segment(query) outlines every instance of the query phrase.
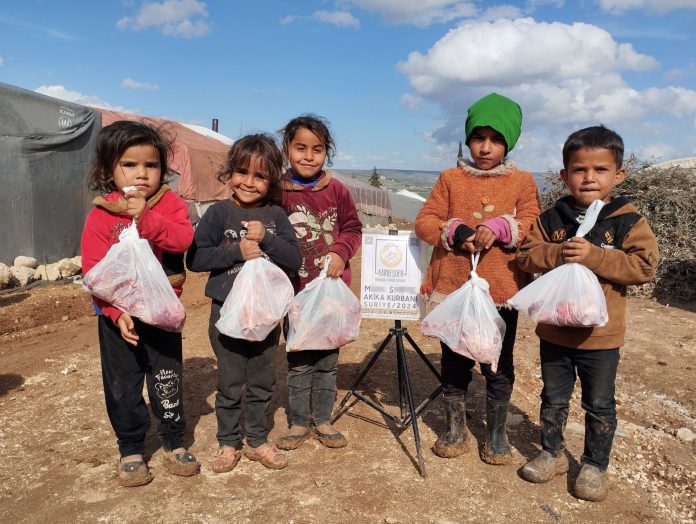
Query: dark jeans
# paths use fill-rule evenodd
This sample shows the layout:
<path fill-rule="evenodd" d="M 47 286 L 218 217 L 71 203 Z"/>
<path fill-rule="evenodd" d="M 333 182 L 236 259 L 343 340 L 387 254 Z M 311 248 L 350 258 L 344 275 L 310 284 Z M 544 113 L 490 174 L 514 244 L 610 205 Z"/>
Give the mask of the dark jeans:
<path fill-rule="evenodd" d="M 330 422 L 333 407 L 336 397 L 336 376 L 338 364 L 339 349 L 332 350 L 306 350 L 287 353 L 288 366 L 289 410 L 288 414 L 289 424 L 308 427 L 313 420 L 315 426 Z"/>
<path fill-rule="evenodd" d="M 615 382 L 619 360 L 619 349 L 593 350 L 583 350 L 563 347 L 541 339 L 540 352 L 543 384 L 540 417 L 542 428 L 541 444 L 543 448 L 558 457 L 564 448 L 563 432 L 567 420 L 569 403 L 575 386 L 576 376 L 580 378 L 581 392 L 581 404 L 585 412 L 585 440 L 582 462 L 596 466 L 601 470 L 607 470 L 616 424 Z"/>
<path fill-rule="evenodd" d="M 146 380 L 149 400 L 153 415 L 159 420 L 158 433 L 164 449 L 168 451 L 181 447 L 186 423 L 183 408 L 182 338 L 180 333 L 169 333 L 134 319 L 135 329 L 139 336 L 137 347 L 126 344 L 117 328 L 109 318 L 98 316 L 98 325 L 103 383 L 107 412 L 112 426 L 116 434 L 120 455 L 125 456 L 143 453 L 145 436 L 150 426 L 150 419 L 145 401 L 142 394 L 144 380 Z"/>
<path fill-rule="evenodd" d="M 274 360 L 280 334 L 280 326 L 276 327 L 263 341 L 249 341 L 227 337 L 218 331 L 215 324 L 219 318 L 222 304 L 212 302 L 209 326 L 209 336 L 212 348 L 217 358 L 217 391 L 215 404 L 218 429 L 217 436 L 219 444 L 240 448 L 243 437 L 241 423 L 243 391 L 246 385 L 246 397 L 244 415 L 247 443 L 253 447 L 257 447 L 267 442 L 267 436 L 269 432 L 269 411 L 275 379 Z"/>
<path fill-rule="evenodd" d="M 498 364 L 497 371 L 493 372 L 490 364 L 480 364 L 481 373 L 486 380 L 487 397 L 494 401 L 505 402 L 510 400 L 515 379 L 513 359 L 513 350 L 515 341 L 518 317 L 518 311 L 502 308 L 497 310 L 506 324 L 506 331 Z M 441 362 L 443 395 L 447 397 L 456 396 L 465 396 L 472 378 L 472 370 L 476 362 L 451 350 L 447 345 L 441 342 L 442 354 Z"/>

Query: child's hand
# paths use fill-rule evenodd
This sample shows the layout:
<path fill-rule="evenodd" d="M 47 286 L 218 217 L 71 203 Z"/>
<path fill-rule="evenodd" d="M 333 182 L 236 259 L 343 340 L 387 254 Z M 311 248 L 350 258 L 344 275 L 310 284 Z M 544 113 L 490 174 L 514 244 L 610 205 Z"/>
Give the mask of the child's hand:
<path fill-rule="evenodd" d="M 245 238 L 240 241 L 240 249 L 244 260 L 251 260 L 260 257 L 262 254 L 262 252 L 257 241 L 251 240 Z"/>
<path fill-rule="evenodd" d="M 345 261 L 338 255 L 334 252 L 331 252 L 326 255 L 331 257 L 329 265 L 327 271 L 327 276 L 333 278 L 337 278 L 341 277 L 344 271 L 345 267 Z"/>
<path fill-rule="evenodd" d="M 460 244 L 459 249 L 470 253 L 474 253 L 478 250 L 475 247 L 474 241 L 475 237 L 475 233 L 470 236 L 464 242 Z"/>
<path fill-rule="evenodd" d="M 265 226 L 259 221 L 250 221 L 243 224 L 247 230 L 245 238 L 252 241 L 261 242 L 265 236 L 266 230 Z"/>
<path fill-rule="evenodd" d="M 476 251 L 481 251 L 485 249 L 489 249 L 493 244 L 497 238 L 493 231 L 487 227 L 481 225 L 477 227 L 473 243 Z"/>
<path fill-rule="evenodd" d="M 583 264 L 589 256 L 591 250 L 592 244 L 583 237 L 574 237 L 563 244 L 561 255 L 564 263 L 578 263 Z"/>
<path fill-rule="evenodd" d="M 139 191 L 135 190 L 136 191 L 130 191 L 124 194 L 124 198 L 126 199 L 126 212 L 132 217 L 136 220 L 138 220 L 144 211 L 147 204 L 145 198 Z"/>
<path fill-rule="evenodd" d="M 139 338 L 134 328 L 134 324 L 133 320 L 130 315 L 124 312 L 118 317 L 117 322 L 117 326 L 120 330 L 122 338 L 130 345 L 137 346 Z"/>

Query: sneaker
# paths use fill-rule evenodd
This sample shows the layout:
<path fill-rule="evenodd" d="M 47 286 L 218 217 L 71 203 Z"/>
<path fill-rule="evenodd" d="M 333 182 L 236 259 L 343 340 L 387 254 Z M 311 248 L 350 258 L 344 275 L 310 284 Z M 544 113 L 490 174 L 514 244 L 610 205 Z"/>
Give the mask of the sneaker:
<path fill-rule="evenodd" d="M 200 464 L 194 455 L 182 448 L 184 450 L 176 454 L 174 451 L 170 452 L 165 452 L 163 459 L 163 463 L 166 469 L 172 474 L 182 476 L 193 476 L 199 473 L 200 469 Z"/>
<path fill-rule="evenodd" d="M 312 435 L 308 427 L 298 426 L 292 426 L 287 434 L 276 441 L 276 445 L 279 449 L 286 450 L 295 450 L 306 440 Z"/>
<path fill-rule="evenodd" d="M 119 482 L 121 486 L 128 487 L 135 487 L 145 485 L 153 480 L 153 476 L 151 475 L 147 466 L 143 460 L 133 460 L 125 463 L 119 462 Z"/>
<path fill-rule="evenodd" d="M 347 440 L 344 435 L 337 431 L 329 424 L 323 424 L 313 428 L 314 437 L 324 446 L 330 448 L 342 448 L 347 446 Z M 321 427 L 325 429 L 323 431 L 319 429 Z"/>
<path fill-rule="evenodd" d="M 569 470 L 569 464 L 564 452 L 558 457 L 554 457 L 549 451 L 542 450 L 537 457 L 532 460 L 522 467 L 520 471 L 521 476 L 526 480 L 533 483 L 544 483 L 548 482 L 558 475 L 565 473 Z"/>
<path fill-rule="evenodd" d="M 608 490 L 608 480 L 607 472 L 601 470 L 595 466 L 588 464 L 583 464 L 580 472 L 575 482 L 574 489 L 575 496 L 580 499 L 595 502 L 603 501 L 606 498 Z"/>

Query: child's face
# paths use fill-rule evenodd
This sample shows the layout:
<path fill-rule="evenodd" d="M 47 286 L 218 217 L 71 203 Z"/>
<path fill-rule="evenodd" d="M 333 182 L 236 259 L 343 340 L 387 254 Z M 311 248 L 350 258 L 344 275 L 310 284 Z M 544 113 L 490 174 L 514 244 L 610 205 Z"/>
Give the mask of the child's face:
<path fill-rule="evenodd" d="M 561 177 L 577 204 L 584 207 L 588 206 L 594 201 L 599 199 L 606 203 L 608 202 L 612 189 L 624 179 L 626 170 L 617 166 L 612 150 L 601 148 L 588 149 L 584 148 L 576 151 L 569 157 L 567 167 L 561 171 Z"/>
<path fill-rule="evenodd" d="M 261 204 L 264 200 L 269 188 L 270 178 L 266 163 L 259 157 L 255 155 L 250 158 L 249 165 L 245 168 L 236 168 L 233 172 L 229 182 L 237 202 L 244 207 L 255 207 Z"/>
<path fill-rule="evenodd" d="M 472 159 L 478 168 L 482 170 L 488 170 L 496 167 L 501 164 L 505 156 L 506 148 L 506 144 L 503 136 L 491 127 L 475 127 L 469 138 L 469 148 L 471 153 Z"/>
<path fill-rule="evenodd" d="M 288 159 L 294 173 L 303 178 L 310 179 L 316 176 L 322 170 L 327 153 L 324 142 L 315 134 L 306 128 L 298 129 L 288 147 Z"/>
<path fill-rule="evenodd" d="M 133 186 L 146 198 L 154 194 L 160 187 L 161 173 L 160 156 L 158 151 L 152 144 L 139 144 L 127 148 L 116 162 L 112 172 L 113 182 L 121 194 L 124 187 Z"/>

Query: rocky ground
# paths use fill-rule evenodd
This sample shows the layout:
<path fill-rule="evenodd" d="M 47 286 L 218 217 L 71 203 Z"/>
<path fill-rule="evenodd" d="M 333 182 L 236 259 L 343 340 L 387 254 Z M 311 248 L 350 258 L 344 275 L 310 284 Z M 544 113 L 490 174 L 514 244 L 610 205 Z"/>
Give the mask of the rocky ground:
<path fill-rule="evenodd" d="M 191 274 L 183 298 L 189 314 L 184 332 L 186 405 L 188 417 L 187 444 L 203 463 L 202 474 L 194 478 L 174 478 L 164 470 L 154 427 L 147 439 L 147 450 L 155 479 L 149 486 L 128 489 L 117 486 L 115 440 L 104 410 L 95 320 L 88 301 L 78 285 L 45 286 L 0 295 L 0 522 L 230 522 L 436 522 L 692 522 L 696 520 L 696 340 L 696 313 L 691 307 L 661 304 L 645 299 L 629 299 L 627 343 L 622 353 L 617 389 L 619 425 L 610 467 L 610 495 L 603 504 L 578 501 L 569 492 L 578 467 L 544 485 L 529 485 L 518 476 L 518 469 L 537 452 L 539 436 L 538 409 L 541 384 L 533 324 L 522 318 L 516 349 L 517 380 L 509 420 L 510 440 L 515 449 L 513 465 L 493 467 L 481 462 L 475 450 L 459 459 L 439 459 L 428 449 L 445 423 L 440 401 L 431 403 L 419 421 L 427 477 L 418 476 L 412 430 L 401 431 L 361 401 L 336 423 L 350 441 L 346 450 L 329 450 L 312 440 L 290 454 L 290 467 L 276 473 L 244 458 L 233 472 L 216 476 L 208 465 L 215 446 L 214 385 L 216 364 L 207 340 L 208 301 L 202 294 L 206 276 Z M 360 339 L 342 350 L 338 381 L 340 401 L 392 325 L 389 321 L 363 320 Z M 395 414 L 399 413 L 394 350 L 388 348 L 361 386 L 363 392 Z M 283 345 L 276 356 L 277 381 L 271 438 L 279 436 L 285 429 L 286 373 Z M 471 388 L 469 426 L 475 440 L 482 442 L 484 410 L 483 383 L 478 374 Z M 418 402 L 436 387 L 435 379 L 407 344 L 411 377 Z M 577 394 L 566 433 L 569 451 L 576 461 L 582 452 L 583 418 Z M 423 337 L 416 322 L 404 322 L 413 338 L 438 367 L 438 343 Z"/>

